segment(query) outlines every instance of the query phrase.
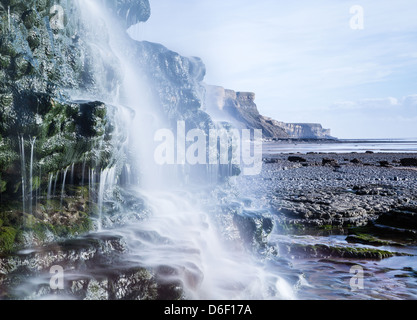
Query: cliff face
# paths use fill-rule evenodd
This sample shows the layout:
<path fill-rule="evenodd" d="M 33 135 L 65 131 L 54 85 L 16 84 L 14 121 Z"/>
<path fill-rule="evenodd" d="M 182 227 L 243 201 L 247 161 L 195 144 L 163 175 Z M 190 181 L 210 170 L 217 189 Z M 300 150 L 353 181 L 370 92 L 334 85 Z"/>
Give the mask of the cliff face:
<path fill-rule="evenodd" d="M 276 125 L 282 127 L 286 131 L 290 138 L 295 139 L 336 139 L 331 136 L 331 129 L 324 129 L 321 124 L 309 123 L 287 123 L 270 120 Z"/>
<path fill-rule="evenodd" d="M 271 139 L 275 140 L 284 139 L 332 139 L 330 130 L 325 129 L 319 124 L 290 124 L 278 121 L 264 116 L 259 113 L 255 100 L 255 94 L 246 92 L 237 92 L 214 86 L 206 86 L 206 106 L 212 116 L 216 119 L 228 121 L 241 128 L 256 129 L 261 129 L 265 139 Z"/>
<path fill-rule="evenodd" d="M 203 102 L 202 97 L 204 93 L 204 88 L 202 82 L 206 73 L 206 69 L 204 63 L 198 57 L 184 57 L 179 54 L 168 49 L 162 45 L 156 43 L 131 41 L 129 51 L 137 67 L 137 72 L 143 75 L 151 93 L 155 104 L 159 109 L 157 113 L 159 117 L 165 117 L 174 129 L 178 120 L 182 120 L 186 122 L 188 129 L 195 128 L 200 128 L 206 130 L 213 127 L 213 123 L 210 117 L 203 109 Z"/>
<path fill-rule="evenodd" d="M 271 139 L 285 139 L 290 137 L 283 128 L 274 124 L 271 120 L 261 115 L 255 103 L 255 94 L 247 92 L 237 92 L 219 87 L 207 86 L 206 91 L 206 106 L 208 111 L 215 119 L 229 121 L 239 128 L 256 129 L 261 129 L 263 132 L 264 138 Z"/>

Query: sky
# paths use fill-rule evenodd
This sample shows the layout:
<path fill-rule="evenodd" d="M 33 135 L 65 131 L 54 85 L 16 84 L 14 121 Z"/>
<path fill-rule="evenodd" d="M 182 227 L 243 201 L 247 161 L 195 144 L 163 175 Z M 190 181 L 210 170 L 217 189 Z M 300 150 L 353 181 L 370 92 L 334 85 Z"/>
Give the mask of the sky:
<path fill-rule="evenodd" d="M 237 91 L 256 92 L 256 102 L 261 114 L 286 122 L 322 123 L 324 127 L 332 129 L 332 134 L 339 138 L 417 138 L 417 0 L 359 0 L 355 1 L 339 0 L 300 0 L 294 1 L 270 0 L 150 0 L 152 11 L 149 21 L 133 27 L 136 39 L 160 43 L 184 56 L 197 56 L 203 59 L 207 69 L 205 83 L 220 86 Z"/>

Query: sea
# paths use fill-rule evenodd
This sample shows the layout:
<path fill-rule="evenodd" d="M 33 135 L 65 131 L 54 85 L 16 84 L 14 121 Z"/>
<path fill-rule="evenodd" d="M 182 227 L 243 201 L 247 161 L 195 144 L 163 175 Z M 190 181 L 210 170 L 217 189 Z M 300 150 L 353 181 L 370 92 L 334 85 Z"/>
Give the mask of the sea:
<path fill-rule="evenodd" d="M 370 151 L 377 153 L 417 153 L 417 138 L 411 139 L 357 139 L 353 140 L 349 139 L 331 140 L 285 141 L 264 142 L 263 147 L 264 154 L 291 153 L 299 153 L 303 154 L 312 153 L 351 153 L 355 152 L 359 153 L 363 153 Z"/>

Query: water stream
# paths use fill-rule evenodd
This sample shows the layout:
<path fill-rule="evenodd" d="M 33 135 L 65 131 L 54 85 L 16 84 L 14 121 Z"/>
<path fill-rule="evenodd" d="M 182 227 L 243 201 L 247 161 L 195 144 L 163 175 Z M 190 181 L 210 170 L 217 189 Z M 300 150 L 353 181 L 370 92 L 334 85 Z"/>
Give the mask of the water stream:
<path fill-rule="evenodd" d="M 146 95 L 146 84 L 131 58 L 127 56 L 124 49 L 127 45 L 112 23 L 112 18 L 99 1 L 88 0 L 78 2 L 91 28 L 105 25 L 109 34 L 111 49 L 120 62 L 124 75 L 124 81 L 120 89 L 120 96 L 114 98 L 113 104 L 117 107 L 116 132 L 122 133 L 128 131 L 121 153 L 129 149 L 130 161 L 124 167 L 127 173 L 131 172 L 131 166 L 139 175 L 137 179 L 130 177 L 131 189 L 139 198 L 144 199 L 145 205 L 151 212 L 149 219 L 116 229 L 106 230 L 103 222 L 103 210 L 104 202 L 112 197 L 112 188 L 117 185 L 118 159 L 117 155 L 112 166 L 101 170 L 98 194 L 99 218 L 99 231 L 118 235 L 126 239 L 130 251 L 126 259 L 131 263 L 153 269 L 163 266 L 168 266 L 176 271 L 170 273 L 167 280 L 177 282 L 183 287 L 185 297 L 189 299 L 264 299 L 295 298 L 294 290 L 285 280 L 271 270 L 267 270 L 262 260 L 258 261 L 246 250 L 226 247 L 217 228 L 214 215 L 201 205 L 205 200 L 203 195 L 193 193 L 193 187 L 184 186 L 183 177 L 178 181 L 172 172 L 166 174 L 157 166 L 153 157 L 153 139 L 156 131 L 164 127 L 163 118 L 154 113 L 151 100 Z M 95 173 L 93 168 L 89 174 L 90 190 L 95 184 Z M 134 110 L 135 115 L 132 119 L 128 109 Z M 177 172 L 184 172 L 182 167 L 172 169 Z"/>

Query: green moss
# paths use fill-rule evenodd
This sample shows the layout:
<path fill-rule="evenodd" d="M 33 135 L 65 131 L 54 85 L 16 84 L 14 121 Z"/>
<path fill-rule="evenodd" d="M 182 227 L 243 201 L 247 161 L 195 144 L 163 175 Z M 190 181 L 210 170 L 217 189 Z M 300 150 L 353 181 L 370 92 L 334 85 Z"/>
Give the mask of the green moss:
<path fill-rule="evenodd" d="M 15 246 L 15 242 L 18 232 L 18 230 L 11 227 L 1 227 L 0 230 L 0 252 L 4 252 L 7 253 L 12 252 Z"/>
<path fill-rule="evenodd" d="M 287 249 L 290 254 L 294 254 L 298 256 L 305 257 L 324 258 L 328 257 L 335 258 L 346 258 L 361 259 L 380 260 L 396 256 L 410 256 L 412 255 L 401 253 L 388 251 L 371 248 L 363 248 L 343 246 L 330 246 L 318 244 L 317 245 L 297 244 L 286 244 Z"/>
<path fill-rule="evenodd" d="M 72 216 L 71 211 L 73 209 L 64 208 L 65 212 L 63 213 L 60 200 L 53 199 L 37 204 L 38 211 L 36 215 L 24 214 L 21 211 L 21 202 L 7 202 L 7 204 L 0 204 L 0 252 L 9 253 L 19 248 L 23 241 L 22 235 L 27 232 L 33 232 L 34 238 L 41 243 L 47 240 L 47 236 L 51 234 L 58 238 L 65 238 L 72 237 L 87 233 L 93 229 L 93 223 L 88 202 L 82 196 L 88 197 L 85 188 L 74 188 L 75 197 L 67 198 L 64 202 L 72 208 L 80 206 L 86 212 L 77 210 Z M 61 220 L 61 214 L 65 215 L 65 220 Z"/>
<path fill-rule="evenodd" d="M 306 230 L 306 228 L 304 225 L 300 224 L 292 224 L 284 222 L 276 226 L 278 227 L 279 232 L 289 234 L 296 234 L 302 232 Z"/>
<path fill-rule="evenodd" d="M 0 193 L 4 193 L 7 189 L 7 182 L 2 180 L 0 175 Z"/>
<path fill-rule="evenodd" d="M 327 230 L 332 230 L 336 228 L 332 225 L 323 225 L 321 228 L 321 229 L 325 230 L 329 231 Z"/>
<path fill-rule="evenodd" d="M 352 243 L 358 243 L 367 245 L 380 246 L 399 245 L 390 241 L 385 241 L 377 238 L 368 234 L 364 234 L 356 233 L 358 234 L 348 236 L 346 240 L 347 242 Z"/>

